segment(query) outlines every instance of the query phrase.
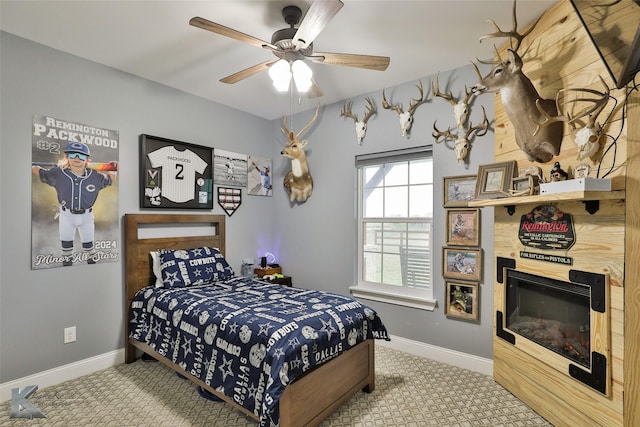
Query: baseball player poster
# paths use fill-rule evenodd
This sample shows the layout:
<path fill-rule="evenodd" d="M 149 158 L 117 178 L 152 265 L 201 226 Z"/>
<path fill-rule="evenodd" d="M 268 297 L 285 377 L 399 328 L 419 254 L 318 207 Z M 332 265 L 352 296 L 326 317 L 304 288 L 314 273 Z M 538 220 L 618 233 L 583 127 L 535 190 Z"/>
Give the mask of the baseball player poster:
<path fill-rule="evenodd" d="M 212 148 L 149 135 L 140 134 L 141 181 L 140 208 L 213 209 Z"/>
<path fill-rule="evenodd" d="M 32 252 L 31 269 L 41 269 L 118 262 L 120 249 L 119 210 L 118 201 L 119 191 L 117 175 L 119 152 L 119 133 L 120 132 L 36 114 L 33 118 L 32 137 L 32 201 L 31 205 L 32 227 Z"/>
<path fill-rule="evenodd" d="M 271 178 L 272 172 L 272 164 L 271 159 L 253 156 L 249 156 L 248 161 L 248 189 L 247 193 L 251 195 L 272 196 L 272 182 Z"/>

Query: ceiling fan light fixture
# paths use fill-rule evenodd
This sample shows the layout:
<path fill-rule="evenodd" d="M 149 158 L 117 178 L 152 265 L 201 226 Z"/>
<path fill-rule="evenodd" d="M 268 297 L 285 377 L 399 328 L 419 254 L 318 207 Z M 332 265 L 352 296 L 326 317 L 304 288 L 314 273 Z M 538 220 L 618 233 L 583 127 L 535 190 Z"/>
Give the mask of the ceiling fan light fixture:
<path fill-rule="evenodd" d="M 321 90 L 310 75 L 310 69 L 298 73 L 294 68 L 292 77 L 292 62 L 310 60 L 330 65 L 336 65 L 382 71 L 386 70 L 390 62 L 390 57 L 342 53 L 314 52 L 314 41 L 336 14 L 344 5 L 342 0 L 308 0 L 300 3 L 311 3 L 302 20 L 302 11 L 297 5 L 285 6 L 282 10 L 282 16 L 289 27 L 273 32 L 271 39 L 271 43 L 209 20 L 197 16 L 190 19 L 189 24 L 195 27 L 268 50 L 278 58 L 277 63 L 270 59 L 220 79 L 222 83 L 236 83 L 262 71 L 268 70 L 274 86 L 278 91 L 288 92 L 291 87 L 291 79 L 294 78 L 298 92 L 306 92 L 308 98 L 315 98 L 323 95 Z"/>
<path fill-rule="evenodd" d="M 273 85 L 277 91 L 282 92 L 288 91 L 291 79 L 291 73 L 290 66 L 288 60 L 280 59 L 274 64 L 269 68 L 269 75 L 272 80 Z"/>
<path fill-rule="evenodd" d="M 307 92 L 311 88 L 312 84 L 312 71 L 310 67 L 302 60 L 295 60 L 291 66 L 291 71 L 292 69 L 294 79 L 298 92 Z"/>

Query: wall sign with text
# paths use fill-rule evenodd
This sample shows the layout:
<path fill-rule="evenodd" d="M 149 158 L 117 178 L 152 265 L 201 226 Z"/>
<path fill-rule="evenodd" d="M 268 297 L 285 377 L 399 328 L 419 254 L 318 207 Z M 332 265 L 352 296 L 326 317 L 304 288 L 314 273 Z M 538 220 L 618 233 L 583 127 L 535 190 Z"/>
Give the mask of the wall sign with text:
<path fill-rule="evenodd" d="M 548 204 L 537 206 L 529 212 L 522 216 L 518 232 L 519 239 L 523 245 L 544 250 L 567 250 L 572 247 L 575 242 L 575 233 L 574 226 L 571 214 L 565 213 L 560 210 L 555 205 Z"/>

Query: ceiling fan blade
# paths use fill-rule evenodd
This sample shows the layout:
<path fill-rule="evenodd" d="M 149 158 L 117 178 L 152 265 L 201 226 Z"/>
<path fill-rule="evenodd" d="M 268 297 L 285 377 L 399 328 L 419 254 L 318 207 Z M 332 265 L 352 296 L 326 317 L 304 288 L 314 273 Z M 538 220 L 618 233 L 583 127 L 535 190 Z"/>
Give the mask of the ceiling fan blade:
<path fill-rule="evenodd" d="M 246 34 L 200 17 L 194 17 L 190 19 L 189 24 L 193 26 L 231 38 L 260 47 L 268 47 L 277 50 L 277 47 L 265 41 Z"/>
<path fill-rule="evenodd" d="M 323 96 L 323 93 L 321 89 L 315 80 L 315 79 L 312 78 L 312 85 L 308 91 L 307 92 L 307 97 L 311 99 L 316 98 Z"/>
<path fill-rule="evenodd" d="M 277 59 L 272 60 L 268 60 L 245 69 L 228 76 L 220 80 L 221 82 L 231 84 L 236 83 L 251 76 L 260 72 L 268 69 L 271 65 L 277 61 Z"/>
<path fill-rule="evenodd" d="M 386 70 L 390 61 L 389 57 L 365 55 L 337 53 L 319 52 L 315 52 L 310 56 L 308 58 L 315 62 L 327 64 L 354 67 L 382 71 Z"/>
<path fill-rule="evenodd" d="M 299 50 L 307 48 L 335 15 L 343 6 L 343 2 L 339 0 L 315 0 L 311 5 L 299 26 L 297 31 L 292 41 L 297 50 Z"/>

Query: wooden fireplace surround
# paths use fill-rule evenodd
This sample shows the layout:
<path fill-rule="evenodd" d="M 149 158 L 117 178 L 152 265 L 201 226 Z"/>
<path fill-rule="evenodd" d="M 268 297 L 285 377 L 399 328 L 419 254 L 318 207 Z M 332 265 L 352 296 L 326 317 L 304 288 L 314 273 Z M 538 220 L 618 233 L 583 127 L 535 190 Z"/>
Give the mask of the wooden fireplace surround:
<path fill-rule="evenodd" d="M 502 285 L 494 287 L 494 301 L 496 301 L 495 336 L 529 354 L 536 354 L 537 358 L 558 371 L 574 379 L 606 396 L 611 395 L 610 350 L 610 328 L 609 285 L 608 275 L 596 274 L 570 269 L 566 282 L 589 284 L 591 297 L 590 320 L 591 366 L 587 369 L 578 365 L 570 360 L 506 328 L 506 275 L 507 269 L 518 271 L 516 260 L 506 258 L 496 257 L 496 272 L 503 271 L 496 275 L 496 283 Z"/>
<path fill-rule="evenodd" d="M 638 89 L 627 95 L 628 87 L 610 92 L 619 101 L 610 121 L 604 129 L 605 134 L 618 136 L 615 157 L 609 152 L 600 165 L 601 174 L 611 170 L 612 192 L 576 192 L 471 202 L 472 206 L 494 206 L 495 258 L 514 259 L 518 269 L 532 274 L 568 281 L 570 268 L 606 275 L 609 306 L 608 314 L 596 321 L 608 325 L 607 332 L 598 335 L 595 345 L 607 355 L 607 378 L 604 394 L 562 372 L 553 360 L 538 357 L 542 346 L 532 345 L 521 349 L 499 337 L 494 322 L 494 379 L 556 426 L 599 425 L 632 427 L 640 425 L 640 288 L 640 152 L 640 95 Z M 560 88 L 590 88 L 601 90 L 598 76 L 603 77 L 611 89 L 615 87 L 604 65 L 569 0 L 561 0 L 544 14 L 534 30 L 523 41 L 522 46 L 532 46 L 524 58 L 523 70 L 544 98 L 553 99 Z M 574 264 L 570 266 L 520 257 L 523 246 L 516 237 L 520 218 L 539 204 L 554 203 L 563 211 L 570 213 L 574 219 L 576 242 L 570 249 L 562 251 L 538 251 L 572 258 Z M 516 145 L 513 127 L 502 108 L 500 97 L 495 98 L 495 162 L 517 160 L 519 169 L 531 165 Z M 559 161 L 565 170 L 571 171 L 583 161 L 576 160 L 577 150 L 569 127 L 565 126 L 561 152 L 549 164 L 539 165 L 547 178 L 554 161 Z M 495 262 L 494 308 L 499 307 L 503 298 L 502 284 L 496 279 L 502 275 Z M 636 26 L 640 18 L 629 12 L 620 18 L 619 26 Z M 611 139 L 602 137 L 600 156 L 611 143 Z M 609 113 L 610 107 L 601 114 L 601 122 Z M 599 162 L 588 162 L 596 170 Z M 500 51 L 504 57 L 505 45 Z M 626 111 L 621 107 L 626 102 Z"/>

